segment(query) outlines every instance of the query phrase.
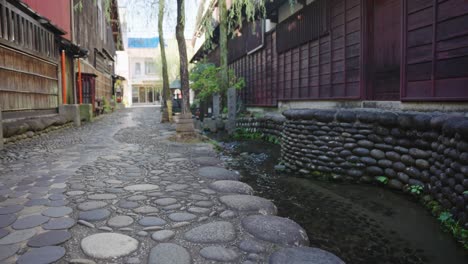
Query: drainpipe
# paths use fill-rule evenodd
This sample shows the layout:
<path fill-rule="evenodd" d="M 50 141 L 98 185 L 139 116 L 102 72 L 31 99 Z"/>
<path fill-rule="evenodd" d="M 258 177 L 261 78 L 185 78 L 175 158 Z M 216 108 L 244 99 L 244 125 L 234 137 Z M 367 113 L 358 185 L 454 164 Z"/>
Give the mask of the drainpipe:
<path fill-rule="evenodd" d="M 71 71 L 72 75 L 71 76 L 72 80 L 71 84 L 72 92 L 72 104 L 78 104 L 77 91 L 78 88 L 77 87 L 75 69 L 75 61 L 72 55 L 71 60 Z"/>
<path fill-rule="evenodd" d="M 66 81 L 65 64 L 65 50 L 62 50 L 61 57 L 61 64 L 62 90 L 62 102 L 63 104 L 67 104 L 67 92 Z"/>
<path fill-rule="evenodd" d="M 79 104 L 81 104 L 83 103 L 82 92 L 82 83 L 81 66 L 81 60 L 80 58 L 76 59 L 78 60 L 77 65 L 78 63 L 78 88 L 79 100 Z"/>

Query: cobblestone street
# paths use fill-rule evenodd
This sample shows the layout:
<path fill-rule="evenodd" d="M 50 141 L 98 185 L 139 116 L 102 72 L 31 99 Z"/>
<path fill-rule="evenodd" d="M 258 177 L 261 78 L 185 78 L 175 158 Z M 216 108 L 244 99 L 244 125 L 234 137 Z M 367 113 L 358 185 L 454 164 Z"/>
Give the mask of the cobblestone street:
<path fill-rule="evenodd" d="M 240 177 L 237 173 L 224 169 L 210 143 L 186 144 L 172 142 L 166 139 L 175 133 L 173 126 L 159 124 L 159 108 L 135 108 L 120 111 L 81 127 L 55 131 L 44 136 L 8 145 L 0 154 L 0 229 L 0 262 L 5 263 L 118 263 L 202 263 L 218 261 L 240 263 L 292 263 L 295 257 L 310 261 L 319 257 L 325 263 L 342 263 L 338 258 L 326 252 L 309 248 L 294 248 L 294 246 L 307 246 L 309 241 L 304 230 L 291 220 L 274 216 L 276 208 L 270 201 L 251 195 L 253 191 L 250 186 L 237 181 Z"/>

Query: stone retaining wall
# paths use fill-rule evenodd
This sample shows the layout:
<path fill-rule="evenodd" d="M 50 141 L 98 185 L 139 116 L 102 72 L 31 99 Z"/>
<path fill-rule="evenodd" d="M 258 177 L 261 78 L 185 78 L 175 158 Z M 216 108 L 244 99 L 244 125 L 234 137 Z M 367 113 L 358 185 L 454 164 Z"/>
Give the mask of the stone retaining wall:
<path fill-rule="evenodd" d="M 337 179 L 343 179 L 359 182 L 373 182 L 381 175 L 387 178 L 389 187 L 402 190 L 412 185 L 421 185 L 425 193 L 429 194 L 438 201 L 462 224 L 468 224 L 468 142 L 468 118 L 460 114 L 396 112 L 365 109 L 345 110 L 294 109 L 283 112 L 286 119 L 283 125 L 271 125 L 270 121 L 262 119 L 252 120 L 239 119 L 238 126 L 266 133 L 281 134 L 282 148 L 282 158 L 288 169 L 308 175 L 327 175 Z"/>
<path fill-rule="evenodd" d="M 7 122 L 9 121 L 3 121 L 3 136 L 6 138 L 23 134 L 29 132 L 38 132 L 46 129 L 51 126 L 60 126 L 65 124 L 71 121 L 64 117 L 59 115 L 53 115 L 51 116 L 39 117 L 27 119 L 23 119 Z"/>
<path fill-rule="evenodd" d="M 86 104 L 78 105 L 76 104 L 71 104 L 67 105 L 62 105 L 58 107 L 59 112 L 58 114 L 39 116 L 24 119 L 6 120 L 1 121 L 1 111 L 0 114 L 0 139 L 1 143 L 8 143 L 36 136 L 38 134 L 42 134 L 63 127 L 71 126 L 71 122 L 76 126 L 80 126 L 82 120 L 87 121 L 92 121 L 93 119 L 92 104 Z"/>
<path fill-rule="evenodd" d="M 48 133 L 52 131 L 56 130 L 73 126 L 73 122 L 67 122 L 63 124 L 59 124 L 62 122 L 58 123 L 54 123 L 51 125 L 47 127 L 42 130 L 36 130 L 38 131 L 32 130 L 30 129 L 23 133 L 24 129 L 24 123 L 20 123 L 21 130 L 17 130 L 17 134 L 12 135 L 3 139 L 2 141 L 6 144 L 16 142 L 27 138 L 31 138 L 44 134 Z M 6 130 L 10 129 L 13 127 L 8 125 L 10 123 L 7 123 Z M 13 124 L 16 128 L 19 124 Z M 4 124 L 3 123 L 5 129 L 5 122 Z"/>
<path fill-rule="evenodd" d="M 238 118 L 236 121 L 236 128 L 244 129 L 249 132 L 255 133 L 258 132 L 262 133 L 267 136 L 274 136 L 281 140 L 282 132 L 284 127 L 284 123 L 286 120 L 284 116 L 274 115 L 265 115 L 267 116 L 256 118 L 251 117 L 247 118 Z"/>

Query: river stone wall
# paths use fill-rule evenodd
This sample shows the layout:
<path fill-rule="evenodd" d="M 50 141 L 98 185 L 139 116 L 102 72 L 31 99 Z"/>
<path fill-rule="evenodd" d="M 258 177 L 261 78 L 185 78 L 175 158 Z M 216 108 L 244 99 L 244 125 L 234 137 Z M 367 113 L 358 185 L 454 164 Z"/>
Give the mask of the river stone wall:
<path fill-rule="evenodd" d="M 4 139 L 2 140 L 6 143 L 14 142 L 21 139 L 30 138 L 34 136 L 43 132 L 47 132 L 55 127 L 60 127 L 68 125 L 72 121 L 66 117 L 58 115 L 50 115 L 52 116 L 37 117 L 35 118 L 23 119 L 5 122 L 4 119 L 2 130 Z"/>
<path fill-rule="evenodd" d="M 274 135 L 281 135 L 281 145 L 282 159 L 288 169 L 307 175 L 328 175 L 336 179 L 344 179 L 356 182 L 371 182 L 384 175 L 388 180 L 387 187 L 402 190 L 412 185 L 424 186 L 424 192 L 429 194 L 438 201 L 462 224 L 468 224 L 468 142 L 468 119 L 464 114 L 424 113 L 381 111 L 370 109 L 340 110 L 292 109 L 282 113 L 286 118 L 283 125 L 264 119 L 240 119 L 237 126 Z"/>
<path fill-rule="evenodd" d="M 281 140 L 283 130 L 286 119 L 285 117 L 281 115 L 268 114 L 263 117 L 254 118 L 252 117 L 238 118 L 236 121 L 236 128 L 244 129 L 249 132 L 255 133 L 257 132 L 262 133 L 267 136 L 274 136 Z"/>

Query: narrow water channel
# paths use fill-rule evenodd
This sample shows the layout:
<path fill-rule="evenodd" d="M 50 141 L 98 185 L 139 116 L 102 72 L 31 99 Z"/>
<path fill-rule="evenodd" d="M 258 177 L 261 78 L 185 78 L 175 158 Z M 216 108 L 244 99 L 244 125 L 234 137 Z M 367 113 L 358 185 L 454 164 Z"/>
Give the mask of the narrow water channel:
<path fill-rule="evenodd" d="M 333 252 L 349 264 L 458 264 L 468 264 L 468 252 L 448 234 L 443 232 L 438 222 L 425 208 L 412 198 L 401 193 L 370 185 L 363 185 L 320 181 L 300 178 L 286 173 L 278 173 L 273 169 L 280 157 L 280 148 L 276 145 L 253 141 L 224 142 L 223 158 L 229 167 L 241 172 L 242 180 L 253 187 L 257 195 L 273 200 L 278 207 L 279 215 L 293 219 L 306 229 L 312 246 L 317 247 Z"/>

